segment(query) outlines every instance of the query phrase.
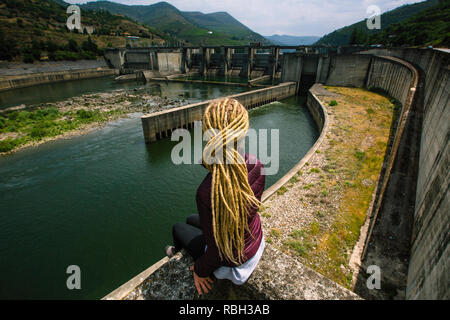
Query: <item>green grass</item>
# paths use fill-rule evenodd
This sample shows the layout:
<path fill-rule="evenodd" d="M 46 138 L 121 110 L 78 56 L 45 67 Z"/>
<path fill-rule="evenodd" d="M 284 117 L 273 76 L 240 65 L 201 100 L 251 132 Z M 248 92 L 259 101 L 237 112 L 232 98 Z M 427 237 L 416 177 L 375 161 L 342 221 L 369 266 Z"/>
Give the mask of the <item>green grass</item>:
<path fill-rule="evenodd" d="M 304 256 L 305 255 L 307 251 L 307 247 L 304 245 L 302 241 L 296 240 L 286 240 L 284 243 L 284 245 L 295 252 L 300 256 Z"/>
<path fill-rule="evenodd" d="M 40 141 L 44 139 L 58 136 L 81 127 L 82 126 L 90 123 L 107 121 L 112 117 L 123 113 L 124 112 L 118 109 L 102 112 L 95 110 L 91 110 L 81 109 L 75 112 L 69 111 L 63 114 L 57 108 L 51 107 L 47 107 L 30 111 L 28 110 L 14 111 L 0 117 L 0 133 L 10 137 L 0 140 L 0 152 L 8 152 L 27 144 Z"/>
<path fill-rule="evenodd" d="M 298 181 L 298 177 L 299 176 L 295 175 L 288 181 L 292 184 L 293 184 L 297 182 Z"/>
<path fill-rule="evenodd" d="M 312 189 L 311 188 L 315 185 L 311 183 L 309 184 L 304 186 L 303 188 L 306 190 Z"/>
<path fill-rule="evenodd" d="M 299 239 L 302 238 L 305 234 L 305 230 L 294 230 L 289 236 L 295 239 Z"/>
<path fill-rule="evenodd" d="M 340 88 L 329 87 L 329 90 L 340 94 L 338 100 L 341 107 L 334 110 L 337 121 L 330 131 L 339 135 L 341 141 L 330 145 L 324 152 L 327 158 L 322 171 L 317 168 L 309 168 L 308 173 L 319 173 L 320 181 L 302 186 L 306 191 L 317 185 L 309 194 L 321 197 L 320 201 L 327 201 L 331 191 L 338 196 L 337 210 L 333 205 L 325 204 L 325 208 L 315 208 L 313 212 L 316 220 L 300 230 L 292 231 L 287 240 L 283 242 L 284 247 L 289 251 L 301 257 L 301 261 L 323 275 L 350 289 L 352 276 L 348 269 L 342 269 L 341 265 L 347 266 L 350 255 L 358 239 L 376 184 L 365 186 L 361 182 L 367 179 L 375 181 L 381 170 L 396 106 L 389 98 L 362 89 Z M 363 150 L 359 149 L 367 135 L 372 138 L 372 143 Z M 377 122 L 367 121 L 368 115 Z"/>
<path fill-rule="evenodd" d="M 287 193 L 287 188 L 284 186 L 282 186 L 277 192 L 278 195 L 283 195 L 286 191 Z"/>
<path fill-rule="evenodd" d="M 280 231 L 278 229 L 274 228 L 273 227 L 270 231 L 270 236 L 274 238 L 279 238 L 281 235 Z"/>
<path fill-rule="evenodd" d="M 269 213 L 265 212 L 264 212 L 260 215 L 265 218 L 270 218 L 271 216 Z"/>

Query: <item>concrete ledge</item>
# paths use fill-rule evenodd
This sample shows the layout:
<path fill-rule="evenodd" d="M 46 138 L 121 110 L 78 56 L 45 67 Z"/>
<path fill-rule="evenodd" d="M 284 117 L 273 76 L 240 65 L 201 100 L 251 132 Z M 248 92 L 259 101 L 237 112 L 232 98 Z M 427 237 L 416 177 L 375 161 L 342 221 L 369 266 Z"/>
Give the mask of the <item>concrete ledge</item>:
<path fill-rule="evenodd" d="M 264 75 L 266 76 L 262 76 L 248 81 L 249 86 L 250 85 L 253 85 L 257 83 L 258 82 L 264 81 L 266 80 L 270 80 L 271 78 L 271 76 L 269 75 Z"/>
<path fill-rule="evenodd" d="M 162 266 L 168 262 L 170 258 L 165 257 L 147 269 L 142 272 L 138 275 L 127 282 L 120 287 L 109 294 L 101 300 L 109 300 L 122 299 L 118 297 L 124 297 L 130 294 L 134 290 L 138 287 L 156 271 Z"/>
<path fill-rule="evenodd" d="M 186 129 L 193 128 L 195 121 L 201 121 L 205 110 L 210 103 L 216 99 L 213 99 L 168 110 L 145 115 L 141 117 L 143 132 L 146 143 L 150 143 L 170 136 L 173 131 L 179 128 L 184 128 Z M 246 109 L 251 109 L 279 100 L 295 95 L 295 82 L 287 82 L 279 85 L 228 96 L 228 98 L 232 98 L 237 99 Z"/>
<path fill-rule="evenodd" d="M 378 196 L 374 204 L 374 211 L 365 219 L 369 219 L 369 223 L 367 235 L 365 241 L 361 259 L 363 260 L 366 255 L 368 246 L 377 218 L 379 212 L 383 202 L 383 199 L 399 148 L 407 120 L 416 91 L 419 79 L 419 74 L 417 70 L 414 66 L 407 62 L 398 58 L 387 56 L 382 57 L 373 57 L 383 63 L 388 63 L 391 69 L 383 68 L 390 74 L 394 73 L 394 69 L 391 68 L 395 65 L 398 68 L 405 70 L 409 73 L 410 81 L 402 86 L 399 85 L 397 79 L 387 76 L 383 77 L 388 81 L 377 82 L 373 81 L 374 75 L 372 75 L 376 60 L 372 63 L 371 70 L 368 81 L 368 85 L 377 83 L 376 87 L 384 89 L 397 99 L 402 103 L 402 107 L 391 149 L 385 160 L 386 169 L 382 178 L 380 178 L 380 190 L 378 190 Z M 381 75 L 374 74 L 379 77 Z"/>
<path fill-rule="evenodd" d="M 153 78 L 149 81 L 171 82 L 184 83 L 189 83 L 208 84 L 221 85 L 228 86 L 232 86 L 249 87 L 249 84 L 247 83 L 225 82 L 214 81 L 200 80 L 193 80 L 189 79 L 171 78 L 173 79 L 167 78 Z M 266 87 L 268 86 L 262 85 L 252 85 L 255 86 L 261 86 Z"/>
<path fill-rule="evenodd" d="M 316 272 L 304 266 L 293 258 L 275 249 L 267 244 L 264 253 L 257 267 L 247 282 L 243 286 L 238 286 L 227 280 L 215 280 L 211 292 L 203 296 L 198 296 L 194 286 L 192 274 L 188 269 L 194 263 L 191 257 L 183 252 L 178 254 L 154 272 L 131 292 L 120 288 L 103 299 L 107 300 L 187 300 L 200 299 L 213 300 L 217 299 L 222 300 L 239 299 L 246 300 L 259 300 L 263 299 L 280 300 L 356 300 L 360 297 Z"/>
<path fill-rule="evenodd" d="M 321 133 L 319 137 L 315 143 L 303 158 L 290 170 L 280 179 L 274 184 L 266 190 L 264 192 L 262 196 L 262 202 L 265 201 L 284 185 L 289 182 L 290 179 L 302 169 L 306 162 L 314 155 L 315 151 L 319 148 L 323 141 L 325 137 L 328 130 L 329 124 L 327 113 L 324 107 L 321 103 L 317 97 L 317 95 L 323 93 L 323 87 L 319 84 L 315 84 L 308 92 L 307 102 L 307 106 L 315 121 Z"/>
<path fill-rule="evenodd" d="M 103 67 L 93 69 L 73 70 L 51 72 L 47 72 L 4 77 L 0 81 L 0 92 L 12 89 L 25 87 L 47 83 L 61 82 L 66 81 L 101 77 L 111 75 L 117 75 L 119 71 L 116 69 L 111 69 Z"/>

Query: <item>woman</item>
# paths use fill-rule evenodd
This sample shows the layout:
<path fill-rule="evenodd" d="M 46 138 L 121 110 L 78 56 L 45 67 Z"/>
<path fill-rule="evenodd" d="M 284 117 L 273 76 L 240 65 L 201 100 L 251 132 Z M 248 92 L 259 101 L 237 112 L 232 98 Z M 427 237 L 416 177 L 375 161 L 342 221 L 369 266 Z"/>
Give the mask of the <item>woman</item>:
<path fill-rule="evenodd" d="M 237 145 L 244 139 L 249 127 L 248 111 L 235 99 L 222 99 L 211 103 L 206 109 L 203 119 L 203 132 L 212 136 L 203 150 L 203 165 L 209 172 L 197 190 L 196 198 L 198 214 L 188 217 L 186 223 L 176 223 L 173 228 L 174 247 L 167 247 L 166 254 L 170 257 L 183 248 L 194 258 L 195 264 L 189 269 L 193 271 L 195 286 L 199 294 L 206 293 L 211 289 L 212 275 L 219 279 L 228 279 L 239 285 L 245 283 L 255 268 L 262 254 L 265 245 L 259 216 L 257 212 L 265 184 L 265 178 L 261 162 L 253 156 L 249 155 L 242 156 L 238 151 Z M 221 159 L 220 154 L 226 155 Z"/>

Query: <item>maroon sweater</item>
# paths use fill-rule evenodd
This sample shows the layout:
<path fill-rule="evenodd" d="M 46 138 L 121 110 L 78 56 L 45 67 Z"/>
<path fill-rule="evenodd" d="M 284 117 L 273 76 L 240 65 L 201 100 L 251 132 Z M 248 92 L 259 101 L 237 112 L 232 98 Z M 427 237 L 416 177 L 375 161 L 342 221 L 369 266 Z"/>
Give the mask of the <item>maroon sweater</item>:
<path fill-rule="evenodd" d="M 212 176 L 210 172 L 205 178 L 197 190 L 196 199 L 198 211 L 207 249 L 203 255 L 195 262 L 194 269 L 195 273 L 200 277 L 208 277 L 217 269 L 222 266 L 227 266 L 232 267 L 237 266 L 228 261 L 220 259 L 219 252 L 214 237 L 212 224 L 211 191 Z M 252 208 L 249 213 L 248 222 L 249 229 L 253 237 L 246 231 L 245 235 L 244 262 L 248 260 L 254 256 L 258 250 L 263 236 L 262 231 L 260 218 L 256 208 Z M 249 183 L 257 199 L 260 200 L 264 190 L 265 182 L 264 168 L 261 162 L 254 156 L 245 154 L 245 159 L 247 167 Z"/>

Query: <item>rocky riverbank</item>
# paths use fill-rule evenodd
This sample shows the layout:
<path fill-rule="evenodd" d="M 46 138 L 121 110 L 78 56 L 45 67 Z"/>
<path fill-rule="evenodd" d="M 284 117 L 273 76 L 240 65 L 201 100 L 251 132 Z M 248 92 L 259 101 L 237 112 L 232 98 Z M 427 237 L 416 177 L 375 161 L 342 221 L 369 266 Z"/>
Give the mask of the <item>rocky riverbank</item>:
<path fill-rule="evenodd" d="M 0 154 L 11 153 L 26 147 L 35 146 L 54 139 L 63 138 L 86 133 L 100 127 L 113 120 L 126 116 L 131 113 L 151 113 L 181 106 L 189 102 L 183 98 L 175 99 L 169 99 L 149 94 L 147 88 L 143 87 L 130 90 L 120 89 L 114 91 L 83 95 L 58 102 L 34 105 L 22 105 L 0 110 Z"/>

